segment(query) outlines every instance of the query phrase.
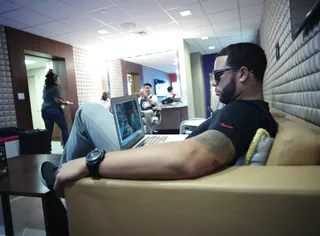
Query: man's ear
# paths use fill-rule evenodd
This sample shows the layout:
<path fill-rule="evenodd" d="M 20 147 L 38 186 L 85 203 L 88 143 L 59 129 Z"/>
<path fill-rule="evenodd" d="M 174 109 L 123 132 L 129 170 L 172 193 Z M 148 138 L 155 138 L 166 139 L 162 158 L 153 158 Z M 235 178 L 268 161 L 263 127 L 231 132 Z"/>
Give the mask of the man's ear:
<path fill-rule="evenodd" d="M 239 71 L 240 71 L 240 82 L 242 83 L 246 82 L 249 77 L 249 71 L 247 67 L 243 66 L 244 67 L 241 67 Z"/>

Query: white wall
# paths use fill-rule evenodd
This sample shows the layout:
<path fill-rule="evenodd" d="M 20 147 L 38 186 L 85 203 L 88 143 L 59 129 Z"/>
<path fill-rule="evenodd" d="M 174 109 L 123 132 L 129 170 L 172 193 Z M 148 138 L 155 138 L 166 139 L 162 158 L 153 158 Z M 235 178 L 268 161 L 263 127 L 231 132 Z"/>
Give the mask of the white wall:
<path fill-rule="evenodd" d="M 28 80 L 28 84 L 30 100 L 31 109 L 33 126 L 34 129 L 45 129 L 44 121 L 43 120 L 41 114 L 41 108 L 43 100 L 42 98 L 42 94 L 44 85 L 46 70 L 45 66 L 44 68 L 35 69 L 27 71 Z"/>
<path fill-rule="evenodd" d="M 180 75 L 181 93 L 181 100 L 188 105 L 188 113 L 189 119 L 191 119 L 195 117 L 195 109 L 193 97 L 194 96 L 193 91 L 192 75 L 191 70 L 191 66 L 190 55 L 189 46 L 185 40 L 181 40 L 181 41 L 178 48 L 179 70 Z"/>
<path fill-rule="evenodd" d="M 191 97 L 196 105 L 194 108 L 195 110 L 195 116 L 201 118 L 206 118 L 206 113 L 205 92 L 205 87 L 204 82 L 203 67 L 202 54 L 200 53 L 192 53 L 191 56 L 191 66 L 192 78 L 193 92 L 193 96 Z"/>
<path fill-rule="evenodd" d="M 118 60 L 114 60 L 108 61 L 108 71 L 110 83 L 110 89 L 112 98 L 113 97 L 117 97 L 125 95 L 124 94 L 123 89 L 122 70 L 121 61 L 119 58 Z"/>

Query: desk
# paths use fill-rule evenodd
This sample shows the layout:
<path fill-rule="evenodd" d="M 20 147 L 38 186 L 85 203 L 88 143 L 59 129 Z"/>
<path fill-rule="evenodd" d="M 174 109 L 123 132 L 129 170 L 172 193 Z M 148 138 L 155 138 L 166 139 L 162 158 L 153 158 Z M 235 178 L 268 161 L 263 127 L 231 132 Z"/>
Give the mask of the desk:
<path fill-rule="evenodd" d="M 180 126 L 181 122 L 188 119 L 188 106 L 182 103 L 178 103 L 173 106 L 171 105 L 161 105 L 161 124 L 157 126 L 156 130 L 178 130 Z"/>
<path fill-rule="evenodd" d="M 61 155 L 43 155 L 38 154 L 36 155 L 23 155 L 13 158 L 7 159 L 9 174 L 6 176 L 0 176 L 0 191 L 2 203 L 6 235 L 10 236 L 14 235 L 9 195 L 22 196 L 37 197 L 42 199 L 45 227 L 47 236 L 65 236 L 69 235 L 68 230 L 68 224 L 66 211 L 60 200 L 47 189 L 40 181 L 38 172 L 38 168 L 43 161 L 50 161 L 58 165 Z"/>
<path fill-rule="evenodd" d="M 186 126 L 193 127 L 197 127 L 201 125 L 205 120 L 206 122 L 206 119 L 197 119 L 195 120 L 190 120 L 184 123 L 183 125 Z"/>

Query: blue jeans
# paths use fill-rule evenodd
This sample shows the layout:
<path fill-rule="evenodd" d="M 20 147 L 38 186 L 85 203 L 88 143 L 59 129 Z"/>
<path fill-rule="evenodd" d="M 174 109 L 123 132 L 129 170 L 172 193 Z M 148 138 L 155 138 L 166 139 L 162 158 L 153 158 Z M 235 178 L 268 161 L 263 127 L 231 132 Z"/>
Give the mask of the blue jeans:
<path fill-rule="evenodd" d="M 61 108 L 57 108 L 47 107 L 42 110 L 42 117 L 44 121 L 46 129 L 48 130 L 50 137 L 50 141 L 52 138 L 52 136 L 54 125 L 55 122 L 61 130 L 62 132 L 62 136 L 64 147 L 66 144 L 68 139 L 69 133 L 68 135 L 68 130 L 66 121 L 63 109 Z"/>
<path fill-rule="evenodd" d="M 101 149 L 107 152 L 111 152 L 120 150 L 120 146 L 113 116 L 111 112 L 99 104 L 95 103 L 87 103 L 89 104 L 84 104 L 77 110 L 72 128 L 69 139 L 65 147 L 60 161 L 59 168 L 60 168 L 62 164 L 67 162 L 71 160 L 86 156 L 89 152 L 95 148 Z"/>

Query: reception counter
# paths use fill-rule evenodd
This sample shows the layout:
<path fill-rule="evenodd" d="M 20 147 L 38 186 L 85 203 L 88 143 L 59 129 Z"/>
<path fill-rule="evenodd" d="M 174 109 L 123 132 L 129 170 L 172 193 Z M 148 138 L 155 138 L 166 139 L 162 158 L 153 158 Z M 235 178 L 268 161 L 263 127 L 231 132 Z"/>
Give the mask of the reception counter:
<path fill-rule="evenodd" d="M 180 124 L 183 121 L 188 119 L 188 108 L 186 104 L 182 103 L 174 103 L 171 105 L 161 105 L 161 116 L 162 114 L 161 124 L 157 126 L 157 130 L 161 131 L 162 130 L 179 130 Z"/>

